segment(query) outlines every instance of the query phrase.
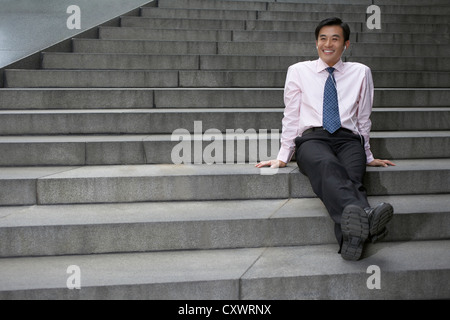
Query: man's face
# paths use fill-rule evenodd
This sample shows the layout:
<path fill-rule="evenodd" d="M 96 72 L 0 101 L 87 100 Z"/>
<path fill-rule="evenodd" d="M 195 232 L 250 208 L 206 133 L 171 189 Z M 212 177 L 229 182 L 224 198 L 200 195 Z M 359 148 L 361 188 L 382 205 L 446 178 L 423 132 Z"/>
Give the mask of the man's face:
<path fill-rule="evenodd" d="M 348 41 L 344 41 L 343 29 L 340 26 L 334 25 L 330 26 L 325 26 L 321 28 L 319 34 L 318 39 L 316 39 L 316 43 L 318 52 L 320 58 L 331 67 L 335 65 L 340 59 L 344 50 L 344 46 L 349 46 L 350 42 Z"/>

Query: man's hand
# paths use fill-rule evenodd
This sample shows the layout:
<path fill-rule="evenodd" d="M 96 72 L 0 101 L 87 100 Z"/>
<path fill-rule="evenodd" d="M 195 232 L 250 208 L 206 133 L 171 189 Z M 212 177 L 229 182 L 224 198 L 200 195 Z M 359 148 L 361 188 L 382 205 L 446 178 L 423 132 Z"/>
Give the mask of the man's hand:
<path fill-rule="evenodd" d="M 388 160 L 374 159 L 374 160 L 366 165 L 370 166 L 377 167 L 383 166 L 382 167 L 394 166 L 396 165 L 392 162 Z"/>
<path fill-rule="evenodd" d="M 266 161 L 262 161 L 254 166 L 260 168 L 270 166 L 270 168 L 282 168 L 286 166 L 286 163 L 280 160 L 270 160 Z"/>

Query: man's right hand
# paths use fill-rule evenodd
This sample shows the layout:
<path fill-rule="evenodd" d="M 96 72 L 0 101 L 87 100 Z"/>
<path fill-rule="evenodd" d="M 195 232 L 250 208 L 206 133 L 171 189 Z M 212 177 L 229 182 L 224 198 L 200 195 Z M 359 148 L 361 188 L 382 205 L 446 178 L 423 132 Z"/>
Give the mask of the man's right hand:
<path fill-rule="evenodd" d="M 286 166 L 287 164 L 284 162 L 280 160 L 270 160 L 266 161 L 262 161 L 254 166 L 260 168 L 270 166 L 270 168 L 282 168 Z"/>

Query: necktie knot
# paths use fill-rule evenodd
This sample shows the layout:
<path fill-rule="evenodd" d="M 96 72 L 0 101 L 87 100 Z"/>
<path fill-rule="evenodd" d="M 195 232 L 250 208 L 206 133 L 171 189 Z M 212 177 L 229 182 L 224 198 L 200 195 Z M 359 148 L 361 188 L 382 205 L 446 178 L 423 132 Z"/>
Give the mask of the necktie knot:
<path fill-rule="evenodd" d="M 326 69 L 330 74 L 331 75 L 332 75 L 335 69 L 336 68 L 330 67 L 326 68 Z"/>

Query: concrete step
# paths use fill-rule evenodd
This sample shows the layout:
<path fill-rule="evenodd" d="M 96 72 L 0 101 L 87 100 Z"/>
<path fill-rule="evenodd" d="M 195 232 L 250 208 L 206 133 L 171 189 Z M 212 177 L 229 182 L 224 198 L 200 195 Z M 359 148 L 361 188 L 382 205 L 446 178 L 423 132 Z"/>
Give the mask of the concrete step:
<path fill-rule="evenodd" d="M 427 50 L 426 45 L 420 44 L 402 44 L 384 43 L 380 44 L 370 43 L 354 43 L 350 45 L 350 50 L 351 56 L 374 57 L 374 58 L 381 57 L 388 57 L 392 58 L 401 57 L 431 57 L 444 57 L 444 51 L 450 49 L 450 46 L 441 44 L 429 44 Z M 348 57 L 347 53 L 344 57 Z"/>
<path fill-rule="evenodd" d="M 381 29 L 373 29 L 369 32 L 380 33 L 386 32 L 389 33 L 406 33 L 421 34 L 419 33 L 428 34 L 432 34 L 434 33 L 439 34 L 443 34 L 445 39 L 436 39 L 434 43 L 448 43 L 448 37 L 444 35 L 448 32 L 450 26 L 444 23 L 440 24 L 439 23 L 433 24 L 417 24 L 405 22 L 401 23 L 393 22 L 383 24 Z M 367 31 L 366 24 L 362 24 L 361 30 L 362 32 Z M 357 32 L 357 28 L 353 30 Z"/>
<path fill-rule="evenodd" d="M 17 69 L 13 70 L 5 70 L 5 87 L 10 88 L 15 88 L 19 87 L 26 88 L 140 88 L 159 87 L 163 88 L 178 87 L 179 72 L 176 70 L 134 70 L 130 71 L 126 70 L 103 70 L 99 71 L 87 70 L 83 71 L 75 70 L 32 70 Z"/>
<path fill-rule="evenodd" d="M 186 69 L 191 70 L 198 70 L 200 66 L 200 55 L 155 55 L 115 54 L 103 54 L 71 53 L 42 53 L 42 69 L 61 69 L 84 70 L 88 69 L 93 70 L 115 70 L 119 69 L 126 70 L 141 70 L 145 69 L 168 70 L 182 70 Z"/>
<path fill-rule="evenodd" d="M 402 33 L 368 32 L 358 33 L 357 39 L 358 42 L 375 43 L 387 43 L 418 44 L 433 44 L 448 45 L 450 42 L 450 36 L 447 34 L 443 34 L 441 38 L 439 35 L 437 40 L 433 35 L 428 34 L 416 33 Z"/>
<path fill-rule="evenodd" d="M 326 11 L 322 10 L 312 13 L 308 11 L 271 12 L 264 12 L 252 10 L 242 10 L 179 8 L 141 8 L 141 17 L 145 18 L 168 19 L 194 19 L 241 20 L 247 21 L 247 28 L 254 25 L 270 25 L 272 21 L 274 25 L 288 23 L 291 27 L 281 29 L 290 31 L 293 25 L 298 26 L 299 22 L 303 28 L 314 31 L 318 21 L 329 16 L 338 16 L 343 18 L 349 25 L 353 33 L 367 30 L 366 25 L 367 17 L 365 13 L 367 8 L 370 4 L 363 7 L 357 6 L 351 6 L 345 5 L 343 9 Z M 406 24 L 417 25 L 417 23 L 427 28 L 436 24 L 441 24 L 447 27 L 447 19 L 448 13 L 440 13 L 435 11 L 447 12 L 449 7 L 424 7 L 404 6 L 400 7 L 389 5 L 382 8 L 388 12 L 382 11 L 388 20 L 389 24 L 384 24 L 382 29 L 385 31 L 408 31 L 405 27 L 390 26 L 390 24 Z M 424 32 L 415 27 L 408 32 Z M 405 13 L 409 11 L 421 11 L 415 14 Z M 397 7 L 400 12 L 390 13 L 388 11 L 396 10 Z M 425 13 L 430 10 L 433 10 L 432 14 Z M 440 34 L 446 31 L 440 30 Z"/>
<path fill-rule="evenodd" d="M 65 166 L 78 165 L 115 165 L 138 164 L 173 164 L 173 152 L 181 148 L 191 151 L 190 164 L 196 162 L 195 149 L 208 158 L 202 160 L 207 163 L 240 163 L 261 161 L 276 158 L 279 148 L 279 134 L 281 130 L 275 129 L 258 132 L 259 129 L 228 129 L 228 132 L 222 132 L 218 129 L 208 128 L 206 133 L 199 132 L 187 133 L 187 129 L 179 128 L 172 134 L 144 135 L 115 135 L 101 136 L 97 135 L 69 136 L 0 136 L 0 166 L 30 166 L 61 165 Z M 372 151 L 378 158 L 399 159 L 421 159 L 450 158 L 450 131 L 400 132 L 372 132 L 370 142 Z M 210 158 L 212 154 L 211 148 L 215 150 L 214 157 Z"/>
<path fill-rule="evenodd" d="M 0 207 L 0 257 L 39 256 L 176 250 L 187 250 L 290 246 L 324 244 L 335 244 L 334 225 L 321 201 L 316 198 L 305 199 L 229 201 L 202 201 L 117 204 L 20 206 Z M 389 224 L 389 234 L 383 241 L 411 241 L 448 239 L 450 235 L 448 224 L 450 220 L 450 197 L 446 195 L 417 195 L 413 196 L 388 196 L 370 197 L 369 202 L 375 206 L 379 203 L 386 202 L 393 204 L 395 211 L 394 218 Z"/>
<path fill-rule="evenodd" d="M 232 10 L 260 10 L 265 11 L 267 8 L 267 4 L 264 2 L 250 1 L 251 2 L 243 1 L 215 1 L 193 0 L 165 0 L 158 4 L 158 8 L 181 8 L 204 9 L 209 9 Z"/>
<path fill-rule="evenodd" d="M 47 52 L 42 54 L 42 69 L 104 69 L 108 70 L 119 69 L 130 70 L 153 69 L 176 69 L 181 70 L 185 69 L 202 70 L 270 70 L 285 71 L 291 65 L 299 61 L 316 59 L 313 55 L 308 57 L 290 56 L 263 56 L 211 55 L 207 54 L 197 55 L 158 55 L 136 54 L 116 54 L 94 53 L 55 53 Z M 434 61 L 445 68 L 446 58 L 429 58 L 432 61 L 428 62 L 430 68 Z M 414 58 L 402 58 L 412 62 Z M 416 59 L 420 63 L 422 58 Z"/>
<path fill-rule="evenodd" d="M 430 2 L 426 4 L 419 0 L 395 0 L 391 1 L 387 0 L 376 0 L 378 6 L 390 5 L 394 5 L 399 7 L 406 6 L 413 6 L 422 7 L 430 5 L 437 6 L 448 6 L 448 2 L 445 0 L 430 0 Z M 311 4 L 311 0 L 221 0 L 229 2 L 232 1 L 258 2 L 262 2 L 270 4 L 275 3 L 284 3 L 291 4 L 289 3 L 300 4 Z M 355 6 L 360 5 L 364 5 L 364 6 L 372 4 L 372 2 L 365 0 L 337 0 L 333 1 L 333 5 L 350 5 Z M 329 0 L 316 0 L 313 4 L 331 4 Z"/>
<path fill-rule="evenodd" d="M 243 300 L 266 299 L 270 300 L 281 299 L 447 299 L 450 295 L 446 280 L 450 277 L 448 240 L 435 241 L 425 241 L 382 243 L 367 246 L 364 260 L 356 262 L 344 261 L 337 252 L 337 245 L 296 246 L 284 247 L 137 253 L 42 257 L 10 258 L 1 259 L 0 270 L 0 299 L 200 299 Z M 379 267 L 380 290 L 369 289 L 372 272 L 370 266 Z M 67 288 L 72 283 L 74 272 L 69 266 L 77 266 L 81 290 Z M 333 282 L 333 288 L 348 288 L 344 291 L 329 289 L 330 278 Z"/>
<path fill-rule="evenodd" d="M 342 12 L 344 11 L 358 13 L 367 11 L 368 4 L 336 4 L 326 3 L 328 4 L 312 3 L 294 3 L 297 1 L 292 1 L 291 3 L 273 2 L 268 2 L 267 7 L 267 11 L 278 11 L 301 12 Z M 378 5 L 378 6 L 383 14 L 400 14 L 409 15 L 413 14 L 428 15 L 450 15 L 450 7 L 447 2 L 446 5 L 433 5 L 435 6 L 427 5 L 428 6 L 420 5 L 398 5 L 394 2 L 392 2 L 388 5 Z"/>
<path fill-rule="evenodd" d="M 367 258 L 355 264 L 343 261 L 341 257 L 335 253 L 335 247 L 330 246 L 278 248 L 269 248 L 244 276 L 241 292 L 243 299 L 367 299 L 384 299 L 388 297 L 399 299 L 405 298 L 449 296 L 449 288 L 444 284 L 449 275 L 448 267 L 449 255 L 445 248 L 449 244 L 447 239 L 443 241 L 407 242 L 375 245 L 368 247 L 364 254 Z M 368 266 L 375 266 L 380 268 L 381 276 L 380 290 L 368 290 L 367 284 L 371 272 Z M 344 292 L 330 288 L 330 279 L 340 287 L 348 289 Z M 411 288 L 404 288 L 408 285 L 414 286 L 418 293 L 410 293 Z M 245 288 L 248 283 L 254 284 L 257 288 Z M 436 264 L 427 259 L 435 259 Z M 431 278 L 433 273 L 437 274 L 435 278 Z M 359 277 L 352 272 L 359 272 Z M 350 277 L 348 272 L 353 273 Z"/>
<path fill-rule="evenodd" d="M 109 54 L 118 53 L 143 54 L 186 54 L 217 54 L 217 43 L 208 41 L 155 41 L 133 40 L 110 40 L 88 39 L 73 39 L 73 52 L 86 53 L 105 53 Z"/>
<path fill-rule="evenodd" d="M 431 35 L 427 33 L 422 33 L 388 32 L 384 31 L 374 33 L 370 32 L 352 33 L 350 35 L 350 43 L 389 43 L 412 44 L 435 44 L 448 45 L 450 42 L 450 36 L 446 34 Z M 232 40 L 236 42 L 255 42 L 266 41 L 273 42 L 277 41 L 298 42 L 302 42 L 302 43 L 314 41 L 314 33 L 309 31 L 304 32 L 292 31 L 232 31 Z"/>
<path fill-rule="evenodd" d="M 422 2 L 424 1 L 416 0 L 410 0 L 412 1 L 406 0 L 395 0 L 395 5 L 402 6 L 407 6 L 411 5 L 418 6 L 422 6 L 426 5 Z M 429 0 L 431 1 L 427 2 L 426 6 L 448 6 L 448 2 L 445 0 Z M 379 5 L 392 5 L 394 1 L 384 0 L 376 0 L 378 6 Z M 292 0 L 296 2 L 300 1 L 304 1 L 302 0 Z M 291 2 L 291 0 L 287 0 L 287 2 Z M 286 0 L 281 0 L 282 3 Z"/>
<path fill-rule="evenodd" d="M 110 54 L 117 53 L 155 55 L 171 55 L 176 54 L 185 55 L 192 54 L 213 55 L 217 54 L 222 55 L 239 55 L 262 56 L 261 52 L 266 56 L 289 56 L 317 58 L 317 51 L 313 41 L 306 43 L 280 42 L 245 43 L 239 42 L 232 42 L 190 41 L 156 41 L 134 40 L 109 40 L 87 39 L 73 39 L 73 50 L 77 53 L 101 53 Z M 436 57 L 445 58 L 450 48 L 448 45 L 430 44 L 398 44 L 384 43 L 381 45 L 378 43 L 352 43 L 348 51 L 343 57 L 353 56 L 382 57 Z"/>
<path fill-rule="evenodd" d="M 442 130 L 449 127 L 450 121 L 450 109 L 446 108 L 425 108 L 373 108 L 373 111 L 371 115 L 372 127 L 372 131 L 387 131 L 406 130 L 410 131 L 419 130 L 423 131 Z"/>
<path fill-rule="evenodd" d="M 166 13 L 167 18 L 148 17 L 144 16 L 134 17 L 121 17 L 121 27 L 142 27 L 158 29 L 225 29 L 255 31 L 288 31 L 309 30 L 314 31 L 317 25 L 317 21 L 269 21 L 246 19 L 232 19 L 231 21 L 227 14 L 224 20 L 219 17 L 223 15 L 223 11 L 204 10 L 176 10 L 177 16 L 172 18 L 174 10 L 159 9 Z M 359 32 L 363 31 L 363 23 L 357 22 L 348 22 L 352 32 Z M 445 28 L 449 25 L 443 24 L 427 25 L 427 30 L 432 31 L 433 29 L 437 33 L 445 31 L 437 27 Z M 205 13 L 212 16 L 215 12 L 216 17 L 204 19 L 200 18 L 187 18 L 192 15 L 192 11 L 200 11 L 194 15 L 201 17 Z M 425 32 L 420 28 L 415 28 L 415 24 L 407 24 L 412 28 L 418 32 Z M 231 16 L 235 15 L 237 11 L 228 11 Z M 392 27 L 391 27 L 392 30 L 398 30 Z M 411 29 L 407 32 L 413 32 Z M 179 17 L 183 15 L 186 17 Z M 400 31 L 401 27 L 397 29 Z"/>
<path fill-rule="evenodd" d="M 300 61 L 313 60 L 317 59 L 317 56 L 257 56 L 223 55 L 202 55 L 200 58 L 200 70 L 226 70 L 230 71 L 237 70 L 250 70 L 254 71 L 261 70 L 274 70 L 285 71 L 291 65 Z M 446 71 L 450 70 L 450 59 L 442 57 L 394 57 L 344 56 L 342 61 L 359 62 L 368 65 L 373 71 L 386 70 L 398 70 L 396 71 L 407 70 L 416 71 L 420 70 L 425 71 Z"/>
<path fill-rule="evenodd" d="M 374 2 L 366 0 L 341 0 L 333 1 L 332 5 L 329 0 L 316 0 L 313 5 L 310 0 L 236 0 L 221 1 L 224 3 L 210 3 L 206 0 L 164 0 L 164 3 L 158 7 L 177 8 L 194 8 L 209 9 L 213 8 L 230 9 L 249 9 L 253 8 L 256 10 L 272 10 L 278 7 L 288 9 L 295 10 L 295 8 L 291 8 L 292 5 L 297 6 L 306 5 L 309 11 L 314 11 L 316 7 L 320 11 L 327 10 L 319 5 L 325 5 L 330 6 L 330 10 L 336 10 L 337 8 L 350 7 L 366 8 Z M 402 8 L 406 6 L 415 6 L 420 9 L 430 5 L 437 6 L 448 7 L 448 2 L 445 0 L 432 0 L 425 5 L 421 0 L 400 0 L 391 1 L 385 0 L 377 0 L 375 4 L 383 7 L 388 6 L 393 6 L 394 12 L 401 11 Z M 261 2 L 268 4 L 265 9 Z M 405 12 L 409 14 L 414 13 L 410 11 Z"/>
<path fill-rule="evenodd" d="M 5 73 L 5 87 L 10 88 L 131 88 L 144 88 L 207 87 L 215 88 L 220 87 L 259 88 L 263 87 L 272 88 L 283 88 L 285 83 L 286 71 L 237 71 L 233 72 L 223 71 L 203 71 L 195 72 L 171 70 L 37 70 L 7 69 Z M 450 81 L 449 72 L 441 71 L 392 71 L 388 73 L 383 71 L 372 71 L 373 79 L 375 87 L 408 88 L 450 88 Z"/>
<path fill-rule="evenodd" d="M 170 8 L 177 9 L 181 8 L 198 9 L 231 10 L 258 10 L 259 14 L 270 13 L 277 11 L 282 11 L 304 13 L 304 12 L 313 13 L 319 13 L 328 12 L 328 14 L 341 11 L 343 12 L 356 13 L 360 14 L 363 19 L 369 4 L 366 0 L 365 4 L 359 3 L 347 3 L 331 4 L 291 3 L 270 3 L 233 1 L 214 2 L 202 0 L 169 0 L 159 4 L 158 8 Z M 383 14 L 410 15 L 450 15 L 448 4 L 447 5 L 435 8 L 430 8 L 422 6 L 382 6 Z M 318 22 L 321 18 L 315 18 Z M 295 20 L 293 19 L 285 19 L 288 20 Z M 347 18 L 346 20 L 352 20 Z"/>
<path fill-rule="evenodd" d="M 199 19 L 179 19 L 150 18 L 144 17 L 125 17 L 121 17 L 120 27 L 136 27 L 156 29 L 162 29 L 199 30 L 203 29 L 210 30 L 245 30 L 246 28 L 247 21 L 243 19 L 239 20 L 235 19 L 236 20 Z"/>
<path fill-rule="evenodd" d="M 0 167 L 0 205 L 103 203 L 165 201 L 236 200 L 301 198 L 314 196 L 307 178 L 300 173 L 296 165 L 292 163 L 283 169 L 255 168 L 253 164 L 221 164 L 203 165 L 179 164 L 104 166 L 58 167 Z M 400 195 L 450 193 L 450 161 L 446 159 L 419 159 L 417 160 L 396 160 L 397 166 L 385 168 L 368 168 L 365 180 L 369 195 Z M 202 155 L 194 152 L 198 157 Z"/>
<path fill-rule="evenodd" d="M 450 7 L 446 6 L 442 8 L 444 13 L 440 14 L 401 14 L 397 13 L 387 14 L 383 13 L 383 23 L 411 23 L 426 24 L 424 25 L 437 23 L 440 24 L 445 24 L 449 17 L 448 11 Z"/>
<path fill-rule="evenodd" d="M 334 12 L 292 12 L 270 11 L 260 11 L 258 14 L 258 20 L 279 20 L 288 21 L 311 20 L 320 21 L 334 15 Z M 383 23 L 407 23 L 430 24 L 440 23 L 445 24 L 448 19 L 448 15 L 432 15 L 410 14 L 387 14 L 383 13 Z M 344 21 L 348 21 L 365 22 L 367 18 L 366 12 L 364 11 L 358 13 L 344 13 L 337 15 Z"/>
<path fill-rule="evenodd" d="M 215 88 L 220 87 L 236 87 L 240 88 L 249 87 L 257 87 L 280 88 L 284 87 L 286 76 L 286 71 L 179 71 L 179 86 L 188 88 L 193 87 L 211 87 Z M 384 71 L 377 71 L 371 70 L 375 87 L 422 87 L 420 88 L 432 87 L 436 88 L 441 87 L 450 87 L 450 81 L 449 72 L 440 71 L 436 72 L 432 71 L 427 72 L 423 71 L 395 71 L 391 70 L 388 74 Z"/>
<path fill-rule="evenodd" d="M 139 108 L 153 108 L 154 90 L 145 88 L 141 89 L 133 88 L 122 89 L 108 88 L 104 89 L 98 88 L 73 89 L 67 88 L 59 89 L 61 88 L 19 89 L 12 89 L 0 88 L 0 110 L 7 110 L 40 109 L 96 109 Z"/>
<path fill-rule="evenodd" d="M 141 17 L 146 18 L 169 19 L 205 19 L 228 20 L 256 20 L 258 12 L 255 10 L 237 10 L 203 9 L 196 9 L 165 8 L 159 7 L 151 8 L 141 7 Z"/>
<path fill-rule="evenodd" d="M 221 20 L 220 16 L 227 15 L 220 11 L 207 10 L 207 14 L 212 17 L 215 13 L 214 19 L 191 18 L 193 11 L 200 11 L 194 15 L 200 17 L 205 14 L 205 10 L 176 10 L 176 18 L 173 13 L 174 10 L 160 9 L 167 14 L 154 14 L 155 17 L 149 17 L 144 16 L 134 17 L 121 17 L 121 27 L 141 27 L 159 29 L 222 29 L 254 31 L 287 31 L 310 30 L 311 35 L 317 26 L 318 21 L 309 20 L 295 21 L 266 20 L 236 19 L 231 20 L 227 17 Z M 384 25 L 381 30 L 374 29 L 370 32 L 405 33 L 430 33 L 443 34 L 447 33 L 449 29 L 449 25 L 445 23 L 426 24 L 404 23 L 390 23 Z M 366 22 L 347 22 L 350 28 L 352 33 L 357 33 L 367 31 Z M 228 14 L 235 15 L 236 11 L 232 10 Z M 162 15 L 161 19 L 155 16 Z M 181 14 L 185 17 L 180 17 Z"/>
<path fill-rule="evenodd" d="M 193 108 L 185 109 L 181 108 L 125 109 L 49 110 L 22 110 L 0 111 L 0 134 L 4 136 L 19 135 L 46 135 L 129 134 L 147 135 L 154 134 L 171 134 L 177 130 L 185 130 L 186 133 L 203 132 L 210 130 L 217 130 L 224 133 L 228 130 L 239 129 L 260 131 L 273 129 L 281 132 L 281 122 L 283 115 L 283 108 L 264 108 L 249 107 L 245 108 Z M 372 131 L 418 131 L 431 132 L 448 130 L 450 121 L 450 108 L 374 108 L 371 118 L 372 122 Z M 115 136 L 111 139 L 121 139 Z M 195 121 L 201 124 L 196 126 Z"/>
<path fill-rule="evenodd" d="M 259 56 L 263 51 L 265 55 L 295 56 L 300 54 L 307 56 L 317 56 L 317 51 L 313 42 L 309 43 L 281 42 L 255 42 L 250 44 L 243 42 L 219 42 L 217 45 L 217 54 L 226 55 L 254 55 Z M 445 56 L 444 52 L 448 52 L 450 45 L 431 44 L 427 47 L 422 44 L 406 44 L 383 43 L 383 46 L 378 43 L 356 43 L 350 47 L 353 56 L 396 56 L 401 57 L 403 54 L 408 57 L 417 55 L 427 57 L 427 51 L 429 56 Z M 377 38 L 377 33 L 372 35 Z"/>
<path fill-rule="evenodd" d="M 450 58 L 432 57 L 417 57 L 419 56 L 411 57 L 377 57 L 355 56 L 351 56 L 344 59 L 347 62 L 357 62 L 362 63 L 370 67 L 372 71 L 443 71 L 450 71 Z"/>
<path fill-rule="evenodd" d="M 318 23 L 318 21 L 282 21 L 278 20 L 274 21 L 266 20 L 247 20 L 245 30 L 252 31 L 286 31 L 311 30 L 312 34 Z M 420 25 L 412 23 L 395 23 L 394 22 L 387 24 L 383 24 L 381 31 L 376 29 L 370 31 L 373 32 L 402 33 L 432 33 L 445 34 L 449 28 L 448 24 L 420 24 Z M 347 22 L 352 33 L 357 33 L 367 31 L 367 27 L 366 22 Z M 146 19 L 142 17 L 137 18 L 138 19 Z"/>
<path fill-rule="evenodd" d="M 132 27 L 127 28 L 119 27 L 99 27 L 99 39 L 120 39 L 143 40 L 152 40 L 161 41 L 169 39 L 173 41 L 218 41 L 223 42 L 228 41 L 232 41 L 232 30 L 189 30 L 167 29 L 156 29 Z"/>
<path fill-rule="evenodd" d="M 163 29 L 161 28 L 155 29 L 143 27 L 99 27 L 99 39 L 106 40 L 118 40 L 122 39 L 135 40 L 147 40 L 162 41 L 168 39 L 175 41 L 181 41 L 185 40 L 194 41 L 208 41 L 227 42 L 229 41 L 242 42 L 267 41 L 272 42 L 276 41 L 303 42 L 314 42 L 314 32 L 308 30 L 304 32 L 286 31 L 246 31 L 224 30 L 209 30 Z M 350 33 L 350 42 L 389 43 L 396 43 L 407 44 L 411 43 L 422 44 L 450 44 L 450 37 L 448 34 L 436 35 L 432 35 L 421 33 L 395 33 L 379 32 L 375 33 L 369 32 L 363 32 L 359 33 Z"/>
<path fill-rule="evenodd" d="M 157 88 L 57 88 L 1 88 L 0 93 L 0 110 L 59 109 L 63 110 L 72 109 L 120 109 L 127 108 L 131 109 L 166 108 L 206 108 L 210 109 L 219 108 L 284 108 L 282 88 L 175 88 L 171 89 Z M 426 111 L 430 107 L 448 107 L 450 99 L 450 89 L 446 88 L 375 88 L 374 107 L 421 107 Z M 444 116 L 443 120 L 436 119 L 445 126 L 438 129 L 448 129 L 448 120 L 445 109 L 440 115 Z M 424 126 L 415 128 L 411 130 L 422 130 Z"/>

